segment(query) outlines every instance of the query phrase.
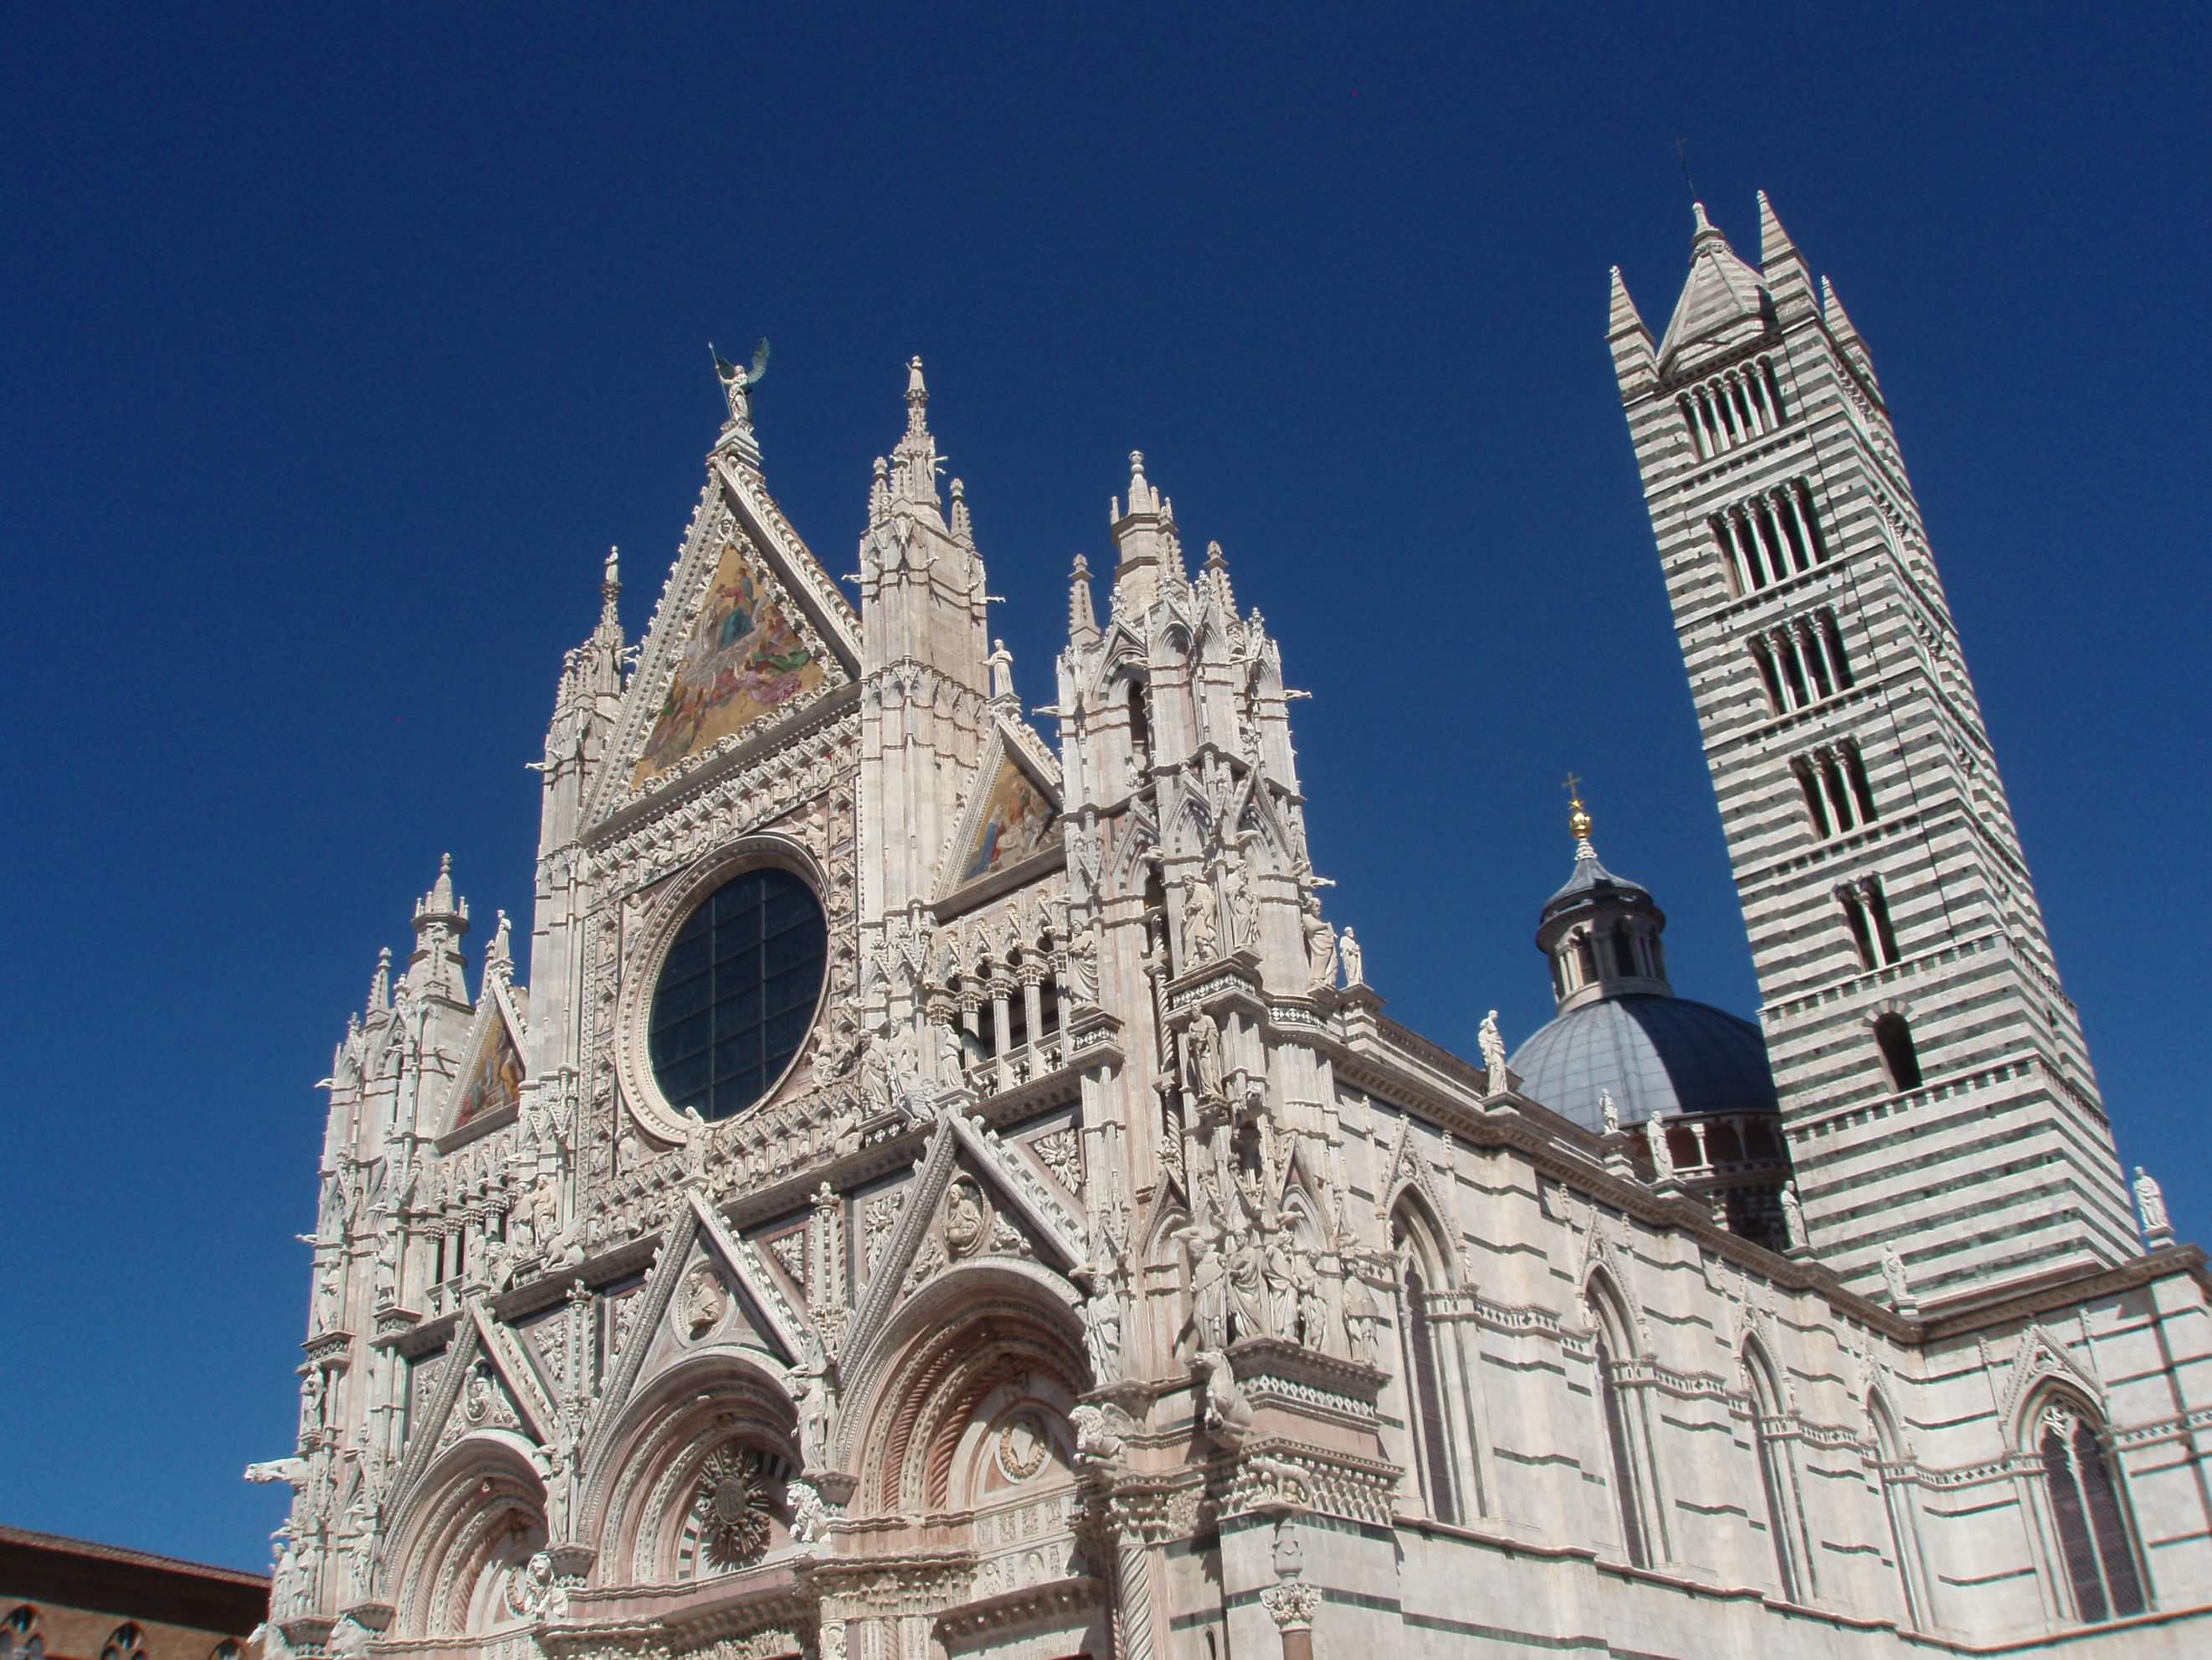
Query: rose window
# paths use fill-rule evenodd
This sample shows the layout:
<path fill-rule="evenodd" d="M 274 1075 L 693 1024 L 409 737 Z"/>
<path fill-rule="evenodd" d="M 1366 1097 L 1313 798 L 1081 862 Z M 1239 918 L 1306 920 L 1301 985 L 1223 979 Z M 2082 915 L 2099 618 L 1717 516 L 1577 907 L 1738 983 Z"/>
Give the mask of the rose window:
<path fill-rule="evenodd" d="M 677 933 L 659 976 L 648 1018 L 647 1043 L 653 1078 L 670 1105 L 680 1114 L 692 1109 L 709 1122 L 729 1118 L 763 1099 L 794 1059 L 813 1020 L 826 970 L 827 928 L 821 905 L 808 885 L 790 871 L 770 866 L 744 871 L 720 885 L 695 908 Z"/>

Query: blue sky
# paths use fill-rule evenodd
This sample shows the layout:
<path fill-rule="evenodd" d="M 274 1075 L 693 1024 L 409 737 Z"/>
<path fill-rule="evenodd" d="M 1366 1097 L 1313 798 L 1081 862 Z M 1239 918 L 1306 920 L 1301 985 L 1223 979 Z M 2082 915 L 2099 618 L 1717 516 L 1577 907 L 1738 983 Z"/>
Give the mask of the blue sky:
<path fill-rule="evenodd" d="M 872 460 L 896 438 L 906 357 L 928 362 L 934 427 L 969 492 L 1024 696 L 1047 703 L 1072 555 L 1100 559 L 1132 447 L 1285 644 L 1316 858 L 1395 1016 L 1464 1049 L 1492 1005 L 1516 1043 L 1550 1012 L 1534 913 L 1570 863 L 1560 777 L 1583 774 L 1607 861 L 1658 893 L 1680 988 L 1748 1013 L 1756 994 L 1603 339 L 1607 265 L 1663 326 L 1690 246 L 1678 134 L 1715 218 L 1748 255 L 1761 185 L 1816 270 L 1829 272 L 1877 359 L 2124 1156 L 2164 1176 L 2185 1237 L 2212 1225 L 2200 920 L 2177 875 L 2205 866 L 2208 143 L 2203 8 L 1872 7 L 1809 21 L 1771 8 L 1358 9 L 653 10 L 358 8 L 256 15 L 51 8 L 17 18 L 0 72 L 1 544 L 9 580 L 5 1043 L 0 1520 L 241 1566 L 261 1566 L 281 1494 L 238 1482 L 243 1463 L 289 1450 L 321 1105 L 313 1084 L 445 850 L 478 917 L 529 912 L 539 747 L 562 651 L 589 630 L 605 545 L 624 548 L 626 622 L 641 629 L 688 515 L 720 410 L 704 343 L 776 344 L 757 407 L 772 488 L 830 570 L 850 570 Z"/>

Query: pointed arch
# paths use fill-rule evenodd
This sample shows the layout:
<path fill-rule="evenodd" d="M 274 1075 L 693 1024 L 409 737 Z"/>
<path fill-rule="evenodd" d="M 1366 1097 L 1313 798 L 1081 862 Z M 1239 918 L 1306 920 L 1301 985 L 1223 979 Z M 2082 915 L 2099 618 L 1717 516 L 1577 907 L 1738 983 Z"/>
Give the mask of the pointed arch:
<path fill-rule="evenodd" d="M 2045 1386 L 2030 1397 L 2023 1453 L 2033 1469 L 2052 1584 L 2068 1614 L 2086 1624 L 2142 1614 L 2148 1606 L 2137 1539 L 2123 1471 L 2112 1452 L 2102 1414 L 2085 1395 L 2062 1383 Z"/>
<path fill-rule="evenodd" d="M 1934 1623 L 1929 1595 L 1929 1578 L 1919 1536 L 1916 1481 L 1908 1445 L 1899 1421 L 1880 1386 L 1869 1390 L 1867 1407 L 1869 1438 L 1875 1453 L 1876 1479 L 1881 1487 L 1905 1621 L 1910 1627 L 1923 1628 Z"/>
<path fill-rule="evenodd" d="M 719 1343 L 696 1352 L 657 1376 L 628 1403 L 605 1435 L 595 1439 L 592 1461 L 585 1471 L 579 1533 L 595 1542 L 600 1560 L 629 1583 L 662 1584 L 705 1577 L 744 1565 L 788 1538 L 784 1487 L 801 1466 L 799 1426 L 788 1377 L 779 1377 L 758 1352 Z M 744 1541 L 702 1533 L 700 1507 L 719 1505 Z"/>
<path fill-rule="evenodd" d="M 975 1497 L 975 1482 L 984 1480 L 979 1437 L 1023 1423 L 1028 1444 L 1012 1468 L 1018 1470 L 1039 1452 L 1072 1475 L 1073 1435 L 1066 1420 L 1076 1398 L 1091 1384 L 1072 1288 L 1063 1291 L 1026 1265 L 993 1262 L 964 1264 L 933 1280 L 901 1310 L 861 1372 L 852 1378 L 839 1439 L 842 1450 L 867 1447 L 855 1514 L 920 1513 L 953 1506 L 957 1489 Z"/>
<path fill-rule="evenodd" d="M 384 1596 L 394 1605 L 393 1632 L 405 1637 L 478 1635 L 500 1625 L 523 1623 L 505 1600 L 511 1575 L 548 1542 L 544 1488 L 532 1460 L 532 1444 L 513 1432 L 493 1430 L 467 1433 L 429 1463 L 392 1523 L 391 1549 L 385 1557 Z"/>
<path fill-rule="evenodd" d="M 1422 1499 L 1430 1514 L 1437 1521 L 1453 1524 L 1462 1519 L 1455 1475 L 1457 1432 L 1448 1403 L 1446 1365 L 1434 1298 L 1449 1286 L 1449 1254 L 1443 1248 L 1444 1236 L 1419 1188 L 1409 1184 L 1395 1199 L 1389 1215 L 1400 1357 L 1411 1462 L 1417 1471 Z"/>
<path fill-rule="evenodd" d="M 1747 1384 L 1753 1454 L 1758 1464 L 1778 1586 L 1785 1601 L 1802 1603 L 1814 1595 L 1803 1524 L 1802 1501 L 1796 1463 L 1796 1429 L 1788 1414 L 1787 1396 L 1779 1371 L 1759 1335 L 1747 1335 L 1741 1351 L 1741 1364 Z"/>
<path fill-rule="evenodd" d="M 1594 1268 L 1584 1282 L 1583 1298 L 1592 1324 L 1596 1392 L 1623 1550 L 1632 1566 L 1650 1568 L 1655 1562 L 1656 1507 L 1649 1461 L 1649 1426 L 1643 1414 L 1643 1391 L 1626 1389 L 1621 1373 L 1622 1362 L 1635 1353 L 1636 1329 L 1626 1302 L 1607 1268 Z"/>

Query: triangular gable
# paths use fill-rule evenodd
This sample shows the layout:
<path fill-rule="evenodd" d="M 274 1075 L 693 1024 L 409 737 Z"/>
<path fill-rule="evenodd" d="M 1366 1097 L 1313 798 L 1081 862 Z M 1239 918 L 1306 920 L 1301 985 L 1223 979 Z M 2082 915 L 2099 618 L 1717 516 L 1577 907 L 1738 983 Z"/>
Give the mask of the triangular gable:
<path fill-rule="evenodd" d="M 471 1303 L 469 1312 L 477 1331 L 484 1358 L 489 1361 L 508 1393 L 526 1432 L 542 1444 L 550 1441 L 558 1422 L 557 1411 L 525 1354 L 516 1333 L 491 1318 L 481 1303 Z"/>
<path fill-rule="evenodd" d="M 841 1365 L 849 1377 L 866 1371 L 869 1352 L 907 1292 L 963 1257 L 1002 1255 L 1018 1242 L 1028 1255 L 1066 1275 L 1082 1267 L 1089 1253 L 1085 1219 L 1053 1194 L 1046 1177 L 1030 1163 L 1035 1155 L 970 1122 L 955 1110 L 942 1114 L 915 1176 L 903 1189 L 902 1206 L 886 1246 L 872 1265 L 843 1337 Z M 947 1195 L 960 1183 L 975 1183 L 975 1217 L 950 1216 Z M 976 1229 L 971 1246 L 945 1238 L 949 1224 Z"/>
<path fill-rule="evenodd" d="M 442 1116 L 441 1136 L 450 1136 L 474 1124 L 506 1121 L 501 1116 L 518 1107 L 527 1076 L 526 1029 L 508 986 L 501 980 L 488 975 L 464 1048 L 462 1062 L 456 1073 Z"/>
<path fill-rule="evenodd" d="M 2075 1359 L 2064 1343 L 2042 1324 L 2031 1324 L 2022 1335 L 2016 1350 L 2002 1407 L 2002 1421 L 2017 1436 L 2026 1428 L 2016 1419 L 2025 1400 L 2040 1383 L 2054 1378 L 2070 1384 L 2090 1402 L 2102 1408 L 2106 1394 L 2100 1383 Z"/>
<path fill-rule="evenodd" d="M 690 1196 L 702 1243 L 718 1256 L 736 1282 L 735 1290 L 747 1323 L 782 1352 L 777 1358 L 787 1367 L 805 1364 L 815 1367 L 821 1364 L 820 1345 L 807 1321 L 789 1302 L 753 1245 L 736 1234 L 713 1206 L 695 1192 Z"/>
<path fill-rule="evenodd" d="M 746 745 L 857 677 L 857 623 L 848 606 L 753 476 L 718 459 L 686 541 L 647 631 L 603 772 L 593 787 L 586 821 L 597 822 L 622 805 Z"/>
<path fill-rule="evenodd" d="M 941 897 L 948 896 L 1009 871 L 1039 855 L 1060 850 L 1059 791 L 1000 725 L 995 728 L 976 776 L 979 781 L 958 819 L 939 886 Z"/>
<path fill-rule="evenodd" d="M 642 1287 L 632 1294 L 641 1304 L 629 1336 L 613 1356 L 613 1367 L 596 1395 L 592 1423 L 585 1438 L 580 1468 L 592 1468 L 604 1450 L 601 1444 L 618 1420 L 639 1379 L 647 1354 L 654 1347 L 649 1338 L 665 1318 L 678 1282 L 690 1268 L 699 1224 L 696 1211 L 687 1206 L 675 1211 L 653 1268 Z"/>
<path fill-rule="evenodd" d="M 471 1373 L 483 1350 L 478 1329 L 471 1321 L 459 1322 L 444 1359 L 440 1362 L 435 1387 L 426 1410 L 408 1422 L 404 1451 L 387 1500 L 387 1514 L 398 1514 L 439 1450 L 444 1432 L 466 1377 Z"/>

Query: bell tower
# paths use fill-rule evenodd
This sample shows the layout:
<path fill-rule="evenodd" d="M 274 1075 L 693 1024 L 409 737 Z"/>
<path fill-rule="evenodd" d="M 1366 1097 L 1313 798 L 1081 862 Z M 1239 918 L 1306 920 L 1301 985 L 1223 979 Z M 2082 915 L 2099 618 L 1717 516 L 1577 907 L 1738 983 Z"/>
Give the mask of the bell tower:
<path fill-rule="evenodd" d="M 1762 192 L 1759 266 L 1743 262 L 1696 204 L 1690 275 L 1656 345 L 1614 269 L 1607 335 L 1759 974 L 1765 1028 L 1813 1250 L 1862 1288 L 1879 1290 L 1893 1252 L 1920 1304 L 2132 1256 L 2137 1250 L 2108 1124 L 2074 1006 L 2064 993 L 1954 622 L 1869 350 L 1825 279 L 1818 286 Z"/>

